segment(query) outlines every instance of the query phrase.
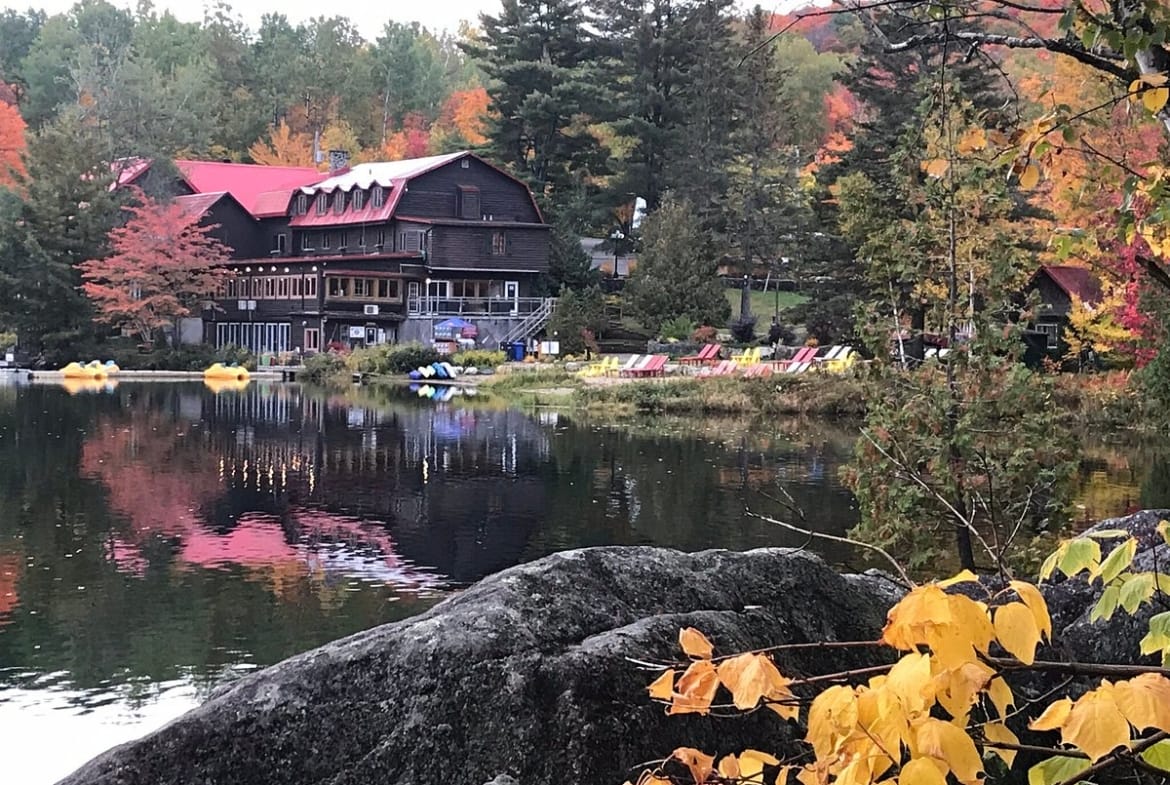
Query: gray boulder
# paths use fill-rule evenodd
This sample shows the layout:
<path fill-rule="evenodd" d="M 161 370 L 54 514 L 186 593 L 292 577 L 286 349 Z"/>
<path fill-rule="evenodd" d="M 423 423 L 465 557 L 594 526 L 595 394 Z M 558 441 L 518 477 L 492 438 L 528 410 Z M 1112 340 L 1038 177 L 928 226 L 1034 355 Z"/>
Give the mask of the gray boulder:
<path fill-rule="evenodd" d="M 372 629 L 296 657 L 228 685 L 196 709 L 149 736 L 106 752 L 63 781 L 69 785 L 374 785 L 534 785 L 555 782 L 614 785 L 636 777 L 640 764 L 664 757 L 677 746 L 697 746 L 715 754 L 754 747 L 779 751 L 801 731 L 767 711 L 731 718 L 668 716 L 648 699 L 644 688 L 654 676 L 630 660 L 673 661 L 681 657 L 676 644 L 679 627 L 694 625 L 707 633 L 722 654 L 779 643 L 872 639 L 879 634 L 888 605 L 898 594 L 879 573 L 844 578 L 809 553 L 776 549 L 688 554 L 648 547 L 606 547 L 565 552 L 491 576 L 419 617 Z M 883 654 L 869 649 L 805 650 L 779 655 L 780 670 L 796 677 L 875 665 Z"/>
<path fill-rule="evenodd" d="M 1131 616 L 1119 609 L 1109 621 L 1090 622 L 1089 618 L 1104 589 L 1099 580 L 1090 585 L 1082 576 L 1072 579 L 1059 577 L 1041 586 L 1052 616 L 1057 658 L 1096 663 L 1142 663 L 1156 664 L 1155 658 L 1141 658 L 1139 643 L 1148 630 L 1150 616 L 1170 609 L 1166 601 L 1147 604 L 1137 615 Z M 1170 519 L 1170 510 L 1141 510 L 1131 515 L 1102 521 L 1087 531 L 1123 530 L 1137 538 L 1139 547 L 1131 569 L 1136 572 L 1151 571 L 1170 572 L 1170 550 L 1155 529 L 1162 519 Z M 1101 539 L 1103 553 L 1108 553 L 1121 539 Z"/>

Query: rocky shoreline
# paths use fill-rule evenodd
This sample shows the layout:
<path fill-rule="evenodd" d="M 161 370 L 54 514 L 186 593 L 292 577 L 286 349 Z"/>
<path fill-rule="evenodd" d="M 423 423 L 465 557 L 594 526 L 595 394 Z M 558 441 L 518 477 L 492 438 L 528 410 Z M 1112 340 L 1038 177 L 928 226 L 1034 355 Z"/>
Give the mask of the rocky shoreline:
<path fill-rule="evenodd" d="M 564 552 L 493 575 L 418 617 L 378 627 L 298 656 L 225 686 L 203 705 L 147 737 L 106 752 L 61 782 L 67 785 L 326 785 L 455 785 L 573 783 L 603 785 L 636 778 L 640 764 L 663 757 L 677 746 L 696 746 L 715 754 L 751 747 L 783 751 L 801 732 L 768 711 L 730 718 L 666 715 L 646 698 L 647 672 L 636 661 L 676 661 L 678 628 L 698 626 L 726 653 L 782 643 L 875 639 L 901 589 L 881 572 L 840 576 L 813 554 L 785 549 L 685 553 L 650 547 L 601 547 Z M 1087 622 L 1097 590 L 1077 579 L 1045 586 L 1060 648 L 1041 653 L 1048 659 L 1135 662 L 1144 621 L 1119 614 L 1108 624 Z M 776 662 L 785 674 L 799 678 L 888 662 L 890 652 L 865 648 L 786 650 Z M 1132 530 L 1144 543 L 1137 567 L 1170 564 L 1170 555 L 1153 528 L 1169 511 L 1156 510 L 1102 523 L 1099 528 Z"/>

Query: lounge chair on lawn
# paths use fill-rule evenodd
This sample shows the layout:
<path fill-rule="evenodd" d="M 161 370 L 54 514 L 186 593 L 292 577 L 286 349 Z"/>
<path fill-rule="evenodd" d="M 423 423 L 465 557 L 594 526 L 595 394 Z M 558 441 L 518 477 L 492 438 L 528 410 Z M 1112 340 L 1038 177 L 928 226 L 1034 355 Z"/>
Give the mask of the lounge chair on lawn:
<path fill-rule="evenodd" d="M 697 354 L 679 358 L 679 363 L 683 365 L 698 365 L 703 366 L 715 364 L 719 359 L 719 354 L 721 350 L 721 344 L 715 343 L 704 345 Z"/>
<path fill-rule="evenodd" d="M 618 370 L 619 364 L 616 356 L 608 356 L 603 358 L 600 362 L 591 364 L 579 371 L 579 375 L 587 377 L 603 376 L 613 371 Z"/>
<path fill-rule="evenodd" d="M 648 361 L 643 365 L 637 366 L 629 371 L 629 375 L 636 377 L 664 376 L 665 367 L 669 358 L 665 355 L 650 355 Z"/>
<path fill-rule="evenodd" d="M 773 365 L 766 363 L 759 363 L 744 369 L 743 378 L 764 378 L 772 375 L 773 371 Z"/>
<path fill-rule="evenodd" d="M 759 363 L 761 359 L 762 351 L 760 347 L 752 347 L 745 350 L 742 354 L 732 356 L 732 360 L 741 366 L 751 366 Z"/>
<path fill-rule="evenodd" d="M 845 346 L 841 352 L 833 359 L 826 361 L 825 365 L 828 371 L 836 373 L 844 372 L 854 364 L 856 360 L 856 354 L 851 347 Z"/>
<path fill-rule="evenodd" d="M 620 376 L 624 376 L 637 365 L 645 360 L 645 356 L 636 354 L 630 357 L 626 362 L 615 370 L 610 372 L 611 375 L 615 373 Z"/>
<path fill-rule="evenodd" d="M 795 374 L 806 372 L 815 364 L 817 355 L 819 350 L 815 347 L 811 347 L 809 352 L 798 362 L 795 361 L 789 364 L 785 370 L 786 373 Z"/>
<path fill-rule="evenodd" d="M 647 366 L 653 359 L 654 355 L 635 355 L 620 369 L 620 376 L 627 377 L 637 376 L 639 371 Z"/>
<path fill-rule="evenodd" d="M 709 378 L 719 376 L 729 376 L 733 374 L 739 365 L 733 360 L 722 360 L 715 365 L 706 367 L 699 372 L 699 376 L 703 378 Z"/>
<path fill-rule="evenodd" d="M 816 347 L 801 347 L 791 358 L 774 363 L 776 371 L 782 372 L 786 372 L 790 370 L 792 366 L 809 361 L 815 355 L 817 351 Z"/>

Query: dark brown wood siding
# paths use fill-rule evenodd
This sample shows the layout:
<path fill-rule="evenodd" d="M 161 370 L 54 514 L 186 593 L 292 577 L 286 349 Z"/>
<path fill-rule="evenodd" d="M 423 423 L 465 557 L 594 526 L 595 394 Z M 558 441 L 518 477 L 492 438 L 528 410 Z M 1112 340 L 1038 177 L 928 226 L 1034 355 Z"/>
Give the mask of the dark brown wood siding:
<path fill-rule="evenodd" d="M 472 186 L 479 189 L 480 208 L 482 215 L 490 215 L 497 221 L 540 222 L 539 217 L 526 186 L 474 158 L 467 158 L 454 161 L 438 169 L 411 180 L 396 209 L 396 215 L 435 218 L 459 218 L 459 186 Z M 465 170 L 461 165 L 465 160 L 468 166 Z"/>
<path fill-rule="evenodd" d="M 218 225 L 209 233 L 233 249 L 232 258 L 237 259 L 267 257 L 268 249 L 256 228 L 256 223 L 249 214 L 230 197 L 224 197 L 215 203 L 199 222 L 204 226 Z"/>
<path fill-rule="evenodd" d="M 436 226 L 432 228 L 428 267 L 432 269 L 479 269 L 524 270 L 542 272 L 548 271 L 549 233 L 546 227 L 510 228 L 497 228 L 488 224 L 481 226 Z M 505 254 L 493 254 L 493 234 L 502 231 L 505 244 Z"/>
<path fill-rule="evenodd" d="M 1067 293 L 1053 281 L 1047 273 L 1041 271 L 1035 278 L 1031 288 L 1038 291 L 1041 304 L 1038 310 L 1038 316 L 1059 317 L 1066 317 L 1071 309 L 1071 300 Z"/>

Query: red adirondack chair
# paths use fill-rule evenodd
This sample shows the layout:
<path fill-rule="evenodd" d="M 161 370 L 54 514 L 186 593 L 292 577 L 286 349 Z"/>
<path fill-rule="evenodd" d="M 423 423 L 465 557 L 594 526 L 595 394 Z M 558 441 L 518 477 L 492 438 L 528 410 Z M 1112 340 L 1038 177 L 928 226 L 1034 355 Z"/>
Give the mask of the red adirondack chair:
<path fill-rule="evenodd" d="M 665 372 L 665 366 L 669 358 L 665 355 L 652 355 L 646 364 L 631 369 L 630 375 L 638 377 L 663 376 Z"/>
<path fill-rule="evenodd" d="M 714 364 L 718 361 L 721 348 L 721 344 L 707 344 L 702 347 L 697 354 L 688 356 L 680 357 L 679 362 L 684 365 L 710 365 Z"/>
<path fill-rule="evenodd" d="M 818 351 L 818 347 L 802 347 L 791 359 L 779 361 L 775 364 L 775 370 L 787 372 L 792 368 L 812 361 Z"/>

